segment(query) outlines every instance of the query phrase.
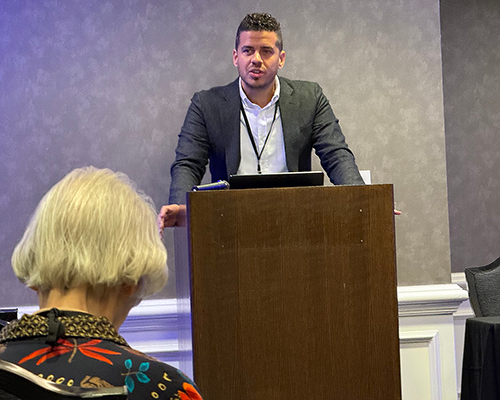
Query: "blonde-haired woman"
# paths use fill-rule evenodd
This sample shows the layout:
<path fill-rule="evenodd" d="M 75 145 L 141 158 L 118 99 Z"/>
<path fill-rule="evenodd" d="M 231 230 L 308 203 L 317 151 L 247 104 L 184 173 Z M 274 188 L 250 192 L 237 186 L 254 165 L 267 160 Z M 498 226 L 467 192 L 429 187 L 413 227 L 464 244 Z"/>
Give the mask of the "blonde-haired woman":
<path fill-rule="evenodd" d="M 117 331 L 132 307 L 140 302 L 143 297 L 159 291 L 167 281 L 166 250 L 158 234 L 155 209 L 150 199 L 139 191 L 126 175 L 109 170 L 88 167 L 71 171 L 43 197 L 12 257 L 12 266 L 19 279 L 38 293 L 40 310 L 32 315 L 26 315 L 4 328 L 0 334 L 0 358 L 20 365 L 48 379 L 68 385 L 93 386 L 118 386 L 126 384 L 129 391 L 129 399 L 201 399 L 196 386 L 178 370 L 130 348 Z"/>

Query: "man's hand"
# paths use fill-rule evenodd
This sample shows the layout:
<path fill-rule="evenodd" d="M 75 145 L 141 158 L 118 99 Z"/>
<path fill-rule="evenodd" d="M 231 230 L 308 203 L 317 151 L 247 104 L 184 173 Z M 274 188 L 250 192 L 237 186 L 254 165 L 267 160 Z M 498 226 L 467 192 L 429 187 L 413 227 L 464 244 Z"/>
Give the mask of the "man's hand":
<path fill-rule="evenodd" d="M 186 205 L 170 204 L 162 207 L 158 216 L 157 221 L 159 232 L 161 237 L 163 237 L 163 232 L 164 228 L 168 227 L 181 226 L 185 220 L 186 212 Z"/>

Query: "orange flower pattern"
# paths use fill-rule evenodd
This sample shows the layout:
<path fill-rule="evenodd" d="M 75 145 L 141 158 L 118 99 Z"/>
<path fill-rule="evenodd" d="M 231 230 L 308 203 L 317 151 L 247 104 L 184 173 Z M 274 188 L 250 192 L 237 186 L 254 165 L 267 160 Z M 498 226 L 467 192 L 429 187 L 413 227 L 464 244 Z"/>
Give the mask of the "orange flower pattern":
<path fill-rule="evenodd" d="M 184 381 L 183 386 L 184 392 L 178 391 L 178 394 L 181 400 L 203 400 L 201 396 L 198 392 L 194 387 L 194 386 Z"/>
<path fill-rule="evenodd" d="M 119 355 L 122 353 L 96 347 L 96 345 L 102 342 L 102 340 L 97 339 L 78 345 L 75 340 L 73 344 L 72 342 L 62 338 L 57 341 L 57 345 L 52 347 L 53 346 L 46 347 L 33 352 L 19 361 L 20 364 L 37 357 L 43 355 L 37 362 L 36 365 L 39 365 L 48 359 L 73 351 L 73 353 L 67 362 L 71 362 L 77 350 L 78 350 L 84 355 L 109 364 L 113 366 L 113 362 L 107 358 L 97 353 L 101 353 L 111 355 Z"/>

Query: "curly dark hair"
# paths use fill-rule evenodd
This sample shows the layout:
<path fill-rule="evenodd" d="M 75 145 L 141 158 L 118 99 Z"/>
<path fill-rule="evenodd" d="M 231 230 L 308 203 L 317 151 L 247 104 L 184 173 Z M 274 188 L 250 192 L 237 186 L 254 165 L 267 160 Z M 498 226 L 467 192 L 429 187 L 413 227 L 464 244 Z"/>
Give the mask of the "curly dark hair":
<path fill-rule="evenodd" d="M 276 44 L 281 53 L 283 49 L 283 42 L 280 23 L 272 16 L 266 13 L 254 13 L 252 14 L 247 14 L 240 24 L 237 30 L 236 38 L 235 43 L 235 49 L 238 49 L 240 36 L 240 33 L 246 31 L 262 31 L 275 32 L 278 38 Z"/>

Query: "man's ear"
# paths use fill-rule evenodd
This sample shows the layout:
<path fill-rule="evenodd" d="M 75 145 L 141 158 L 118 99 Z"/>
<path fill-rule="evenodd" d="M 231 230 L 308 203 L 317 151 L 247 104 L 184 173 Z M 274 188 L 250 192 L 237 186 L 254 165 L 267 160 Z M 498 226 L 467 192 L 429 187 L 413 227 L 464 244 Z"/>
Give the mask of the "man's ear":
<path fill-rule="evenodd" d="M 280 59 L 279 66 L 280 69 L 283 68 L 284 64 L 285 64 L 286 54 L 284 50 L 283 49 L 280 53 L 279 58 Z"/>
<path fill-rule="evenodd" d="M 238 65 L 238 57 L 237 50 L 235 49 L 233 49 L 233 64 L 236 68 Z"/>

